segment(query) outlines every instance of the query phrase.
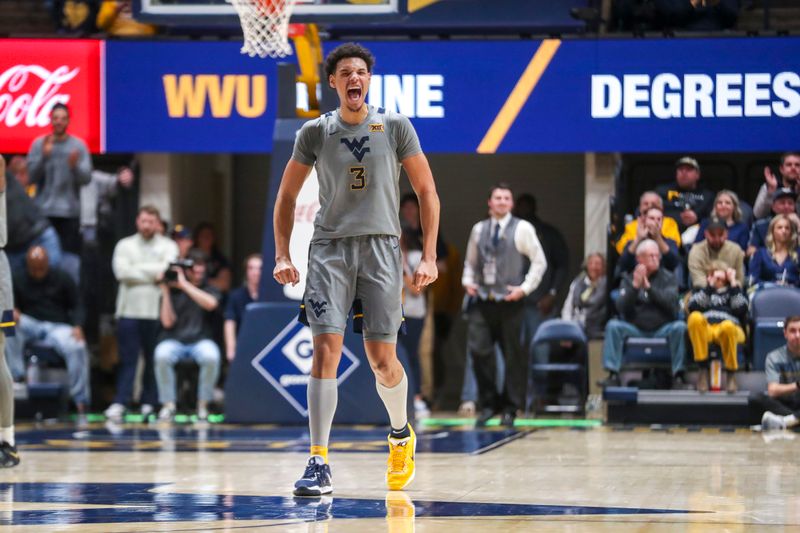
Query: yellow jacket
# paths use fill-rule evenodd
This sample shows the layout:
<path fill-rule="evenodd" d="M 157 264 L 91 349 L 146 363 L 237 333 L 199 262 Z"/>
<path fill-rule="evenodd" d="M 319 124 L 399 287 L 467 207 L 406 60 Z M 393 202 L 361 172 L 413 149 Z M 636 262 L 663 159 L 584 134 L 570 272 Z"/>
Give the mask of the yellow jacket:
<path fill-rule="evenodd" d="M 619 238 L 615 246 L 619 254 L 622 254 L 626 245 L 632 240 L 636 239 L 638 224 L 638 217 L 626 225 L 623 235 Z M 674 240 L 680 248 L 681 242 L 681 235 L 677 223 L 673 218 L 664 216 L 662 224 L 662 236 Z"/>
<path fill-rule="evenodd" d="M 96 23 L 99 28 L 114 36 L 147 36 L 156 34 L 156 27 L 150 24 L 140 23 L 133 19 L 130 6 L 121 1 L 108 0 L 104 0 L 101 5 L 97 17 Z"/>

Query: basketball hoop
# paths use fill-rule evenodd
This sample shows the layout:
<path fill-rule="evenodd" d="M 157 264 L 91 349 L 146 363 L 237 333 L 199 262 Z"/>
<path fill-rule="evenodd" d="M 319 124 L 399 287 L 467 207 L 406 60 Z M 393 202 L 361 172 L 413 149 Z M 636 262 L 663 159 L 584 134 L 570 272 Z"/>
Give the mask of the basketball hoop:
<path fill-rule="evenodd" d="M 293 8 L 297 0 L 225 0 L 233 5 L 239 16 L 244 36 L 244 44 L 241 49 L 242 53 L 251 56 L 268 57 L 284 57 L 292 53 L 292 48 L 288 41 L 289 19 Z"/>

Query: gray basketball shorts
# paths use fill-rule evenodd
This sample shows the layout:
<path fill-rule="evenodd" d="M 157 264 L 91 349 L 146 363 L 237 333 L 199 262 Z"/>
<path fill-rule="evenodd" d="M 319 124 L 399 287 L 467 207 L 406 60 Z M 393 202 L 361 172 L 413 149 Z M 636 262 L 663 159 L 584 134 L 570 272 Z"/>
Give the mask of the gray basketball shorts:
<path fill-rule="evenodd" d="M 403 284 L 402 277 L 402 261 L 398 237 L 391 235 L 367 235 L 352 237 L 313 240 L 310 246 L 307 280 L 303 301 L 303 309 L 313 335 L 328 333 L 344 334 L 349 313 L 353 308 L 355 330 L 360 323 L 364 340 L 394 343 L 403 320 L 401 297 Z"/>

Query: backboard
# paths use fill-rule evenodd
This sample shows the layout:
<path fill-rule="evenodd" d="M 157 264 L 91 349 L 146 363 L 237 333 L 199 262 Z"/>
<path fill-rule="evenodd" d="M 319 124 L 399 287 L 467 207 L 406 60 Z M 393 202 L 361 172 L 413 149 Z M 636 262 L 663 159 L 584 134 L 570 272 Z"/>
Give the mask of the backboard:
<path fill-rule="evenodd" d="M 392 20 L 405 15 L 407 7 L 407 0 L 296 0 L 290 22 L 366 22 Z M 134 0 L 135 17 L 139 20 L 165 25 L 176 24 L 188 24 L 192 25 L 211 24 L 238 24 L 238 18 L 233 7 L 224 0 Z"/>

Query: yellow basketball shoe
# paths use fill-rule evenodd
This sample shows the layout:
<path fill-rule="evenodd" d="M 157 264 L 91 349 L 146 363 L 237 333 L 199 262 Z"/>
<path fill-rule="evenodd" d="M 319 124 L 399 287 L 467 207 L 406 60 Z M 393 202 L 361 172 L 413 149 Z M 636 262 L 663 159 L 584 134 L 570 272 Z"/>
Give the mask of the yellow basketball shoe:
<path fill-rule="evenodd" d="M 409 423 L 408 427 L 410 436 L 402 438 L 394 438 L 390 435 L 388 439 L 390 449 L 387 464 L 386 480 L 389 490 L 401 490 L 407 486 L 414 479 L 415 471 L 415 459 L 416 437 L 414 432 Z"/>

